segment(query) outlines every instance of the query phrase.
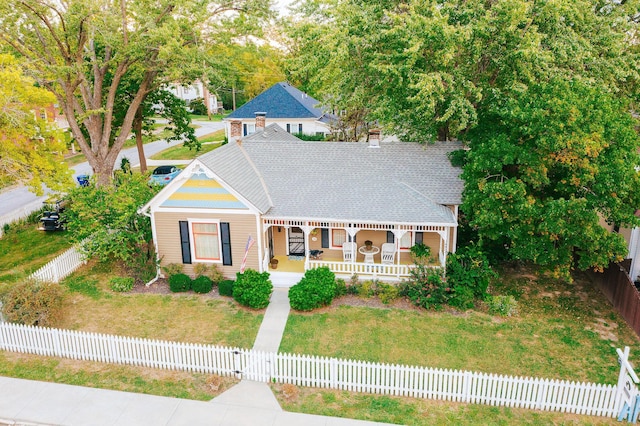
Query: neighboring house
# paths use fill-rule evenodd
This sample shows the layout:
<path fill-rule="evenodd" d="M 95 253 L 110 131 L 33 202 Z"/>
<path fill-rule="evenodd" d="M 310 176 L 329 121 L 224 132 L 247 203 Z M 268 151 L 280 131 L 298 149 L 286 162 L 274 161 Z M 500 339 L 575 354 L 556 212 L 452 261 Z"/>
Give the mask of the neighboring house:
<path fill-rule="evenodd" d="M 337 118 L 325 112 L 318 101 L 286 82 L 281 82 L 274 85 L 230 114 L 225 118 L 226 126 L 226 136 L 231 139 L 231 122 L 236 120 L 240 122 L 242 129 L 242 137 L 256 132 L 255 125 L 256 114 L 262 113 L 265 117 L 268 124 L 276 123 L 283 129 L 292 134 L 301 133 L 311 135 L 327 135 L 331 133 L 330 123 Z"/>
<path fill-rule="evenodd" d="M 189 85 L 173 84 L 169 85 L 166 89 L 179 98 L 185 101 L 188 106 L 192 100 L 199 98 L 203 99 L 206 107 L 207 103 L 210 113 L 214 114 L 222 111 L 222 105 L 218 103 L 217 97 L 215 94 L 211 94 L 204 84 L 199 80 L 197 80 Z"/>
<path fill-rule="evenodd" d="M 216 264 L 226 277 L 232 277 L 240 270 L 247 245 L 246 267 L 261 271 L 301 273 L 307 269 L 326 265 L 339 276 L 348 277 L 356 273 L 360 276 L 396 280 L 408 276 L 412 262 L 409 249 L 418 242 L 430 246 L 435 266 L 445 266 L 447 254 L 456 250 L 457 219 L 463 184 L 460 178 L 461 169 L 450 165 L 447 153 L 462 147 L 458 142 L 442 142 L 426 145 L 399 142 L 379 143 L 379 133 L 372 133 L 369 143 L 301 142 L 273 123 L 250 137 L 233 139 L 230 143 L 199 157 L 139 211 L 151 217 L 154 241 L 161 264 L 183 263 L 185 273 L 193 275 L 195 263 Z M 393 252 L 384 264 L 380 252 L 362 252 L 366 240 L 373 242 L 374 249 L 387 248 Z M 354 242 L 359 249 L 346 254 L 343 243 Z M 277 271 L 269 264 L 272 257 L 281 260 Z M 249 237 L 257 243 L 248 246 Z"/>

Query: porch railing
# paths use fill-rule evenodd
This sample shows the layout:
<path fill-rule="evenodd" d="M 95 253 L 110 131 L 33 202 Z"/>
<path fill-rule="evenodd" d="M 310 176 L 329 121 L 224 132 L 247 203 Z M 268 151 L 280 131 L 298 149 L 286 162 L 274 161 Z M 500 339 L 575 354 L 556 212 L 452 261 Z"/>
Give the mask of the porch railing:
<path fill-rule="evenodd" d="M 399 265 L 393 264 L 383 264 L 356 262 L 327 261 L 323 260 L 309 260 L 306 269 L 308 269 L 326 266 L 336 274 L 344 274 L 351 275 L 355 274 L 362 275 L 369 275 L 399 278 L 409 276 L 410 267 L 411 268 L 415 266 L 403 264 Z"/>

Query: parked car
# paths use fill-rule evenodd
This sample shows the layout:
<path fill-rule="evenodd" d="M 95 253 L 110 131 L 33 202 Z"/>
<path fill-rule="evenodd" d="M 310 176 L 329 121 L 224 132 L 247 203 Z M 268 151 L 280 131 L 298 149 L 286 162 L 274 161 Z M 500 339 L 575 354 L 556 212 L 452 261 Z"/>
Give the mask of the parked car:
<path fill-rule="evenodd" d="M 65 230 L 66 221 L 63 214 L 66 204 L 64 200 L 59 200 L 54 203 L 44 203 L 47 209 L 40 218 L 39 222 L 40 222 L 39 230 L 48 231 L 61 231 Z"/>
<path fill-rule="evenodd" d="M 155 169 L 152 174 L 149 181 L 151 183 L 161 185 L 165 185 L 172 181 L 182 170 L 176 166 L 170 165 L 163 165 L 165 166 L 160 166 Z"/>

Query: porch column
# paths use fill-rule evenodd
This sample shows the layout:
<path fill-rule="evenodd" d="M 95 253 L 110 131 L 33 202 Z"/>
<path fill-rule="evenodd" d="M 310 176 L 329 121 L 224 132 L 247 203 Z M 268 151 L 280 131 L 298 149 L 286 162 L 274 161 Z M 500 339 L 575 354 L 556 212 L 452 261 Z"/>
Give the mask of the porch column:
<path fill-rule="evenodd" d="M 401 238 L 405 235 L 407 231 L 405 230 L 397 230 L 397 229 L 393 231 L 394 235 L 394 242 L 397 255 L 396 266 L 396 275 L 398 279 L 400 276 L 400 259 L 401 255 L 400 248 L 400 242 Z"/>

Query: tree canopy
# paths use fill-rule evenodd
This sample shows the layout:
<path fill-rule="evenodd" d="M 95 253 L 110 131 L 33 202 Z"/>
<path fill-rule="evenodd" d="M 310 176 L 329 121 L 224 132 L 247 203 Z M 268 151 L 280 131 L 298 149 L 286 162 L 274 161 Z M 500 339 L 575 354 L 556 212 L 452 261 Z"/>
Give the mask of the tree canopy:
<path fill-rule="evenodd" d="M 599 269 L 627 254 L 621 236 L 607 232 L 601 222 L 631 227 L 639 223 L 634 214 L 640 206 L 640 188 L 635 167 L 640 164 L 634 114 L 640 94 L 637 37 L 638 2 L 570 0 L 424 1 L 305 0 L 288 32 L 293 41 L 289 72 L 307 89 L 335 108 L 364 114 L 363 123 L 375 123 L 404 140 L 427 142 L 435 140 L 463 139 L 469 147 L 464 168 L 465 191 L 462 212 L 476 232 L 480 243 L 501 250 L 507 257 L 533 261 L 566 276 L 571 267 Z"/>
<path fill-rule="evenodd" d="M 62 133 L 54 125 L 43 118 L 48 108 L 53 109 L 55 98 L 51 92 L 36 86 L 34 80 L 26 76 L 18 60 L 10 55 L 0 53 L 0 172 L 3 184 L 20 182 L 27 183 L 37 195 L 43 192 L 43 184 L 54 190 L 62 190 L 70 184 L 70 172 L 63 162 L 62 156 L 66 149 Z"/>
<path fill-rule="evenodd" d="M 238 27 L 246 28 L 247 16 L 265 16 L 270 2 L 251 0 L 234 0 L 215 2 L 202 2 L 195 0 L 161 0 L 153 2 L 100 0 L 88 2 L 81 0 L 60 1 L 50 0 L 19 0 L 0 4 L 0 39 L 7 43 L 27 61 L 31 73 L 40 84 L 54 93 L 68 121 L 73 135 L 97 176 L 98 185 L 110 182 L 116 158 L 131 131 L 135 115 L 147 95 L 161 84 L 183 78 L 195 78 L 204 74 L 206 64 L 201 54 L 207 37 L 212 38 L 232 27 L 224 22 L 239 20 Z M 129 74 L 137 70 L 141 72 L 140 82 L 134 95 L 126 106 L 126 112 L 119 127 L 115 126 L 114 112 L 119 87 Z"/>

